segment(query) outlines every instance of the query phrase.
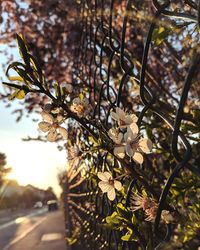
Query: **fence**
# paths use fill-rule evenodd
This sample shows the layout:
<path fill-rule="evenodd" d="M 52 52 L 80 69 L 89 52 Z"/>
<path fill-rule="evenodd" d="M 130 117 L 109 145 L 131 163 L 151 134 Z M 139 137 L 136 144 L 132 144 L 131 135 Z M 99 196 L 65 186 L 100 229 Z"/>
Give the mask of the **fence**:
<path fill-rule="evenodd" d="M 166 209 L 176 217 L 181 216 L 171 202 L 169 197 L 173 198 L 173 192 L 169 189 L 176 185 L 176 178 L 186 174 L 189 169 L 195 176 L 199 176 L 199 171 L 197 165 L 189 163 L 192 153 L 191 140 L 187 140 L 189 128 L 183 133 L 181 128 L 185 122 L 190 119 L 184 111 L 191 86 L 198 77 L 199 57 L 198 49 L 189 45 L 187 49 L 193 52 L 190 62 L 185 67 L 181 57 L 177 49 L 182 28 L 198 22 L 197 4 L 191 1 L 187 1 L 188 6 L 192 9 L 191 13 L 172 10 L 170 1 L 166 1 L 162 4 L 157 1 L 145 1 L 141 3 L 137 1 L 101 1 L 80 1 L 80 15 L 83 32 L 81 42 L 74 65 L 74 80 L 83 92 L 86 91 L 91 104 L 94 108 L 93 116 L 89 126 L 94 131 L 108 131 L 111 123 L 110 113 L 113 108 L 121 106 L 129 112 L 136 110 L 140 114 L 137 124 L 145 129 L 153 142 L 157 144 L 159 149 L 169 153 L 165 160 L 160 154 L 153 153 L 143 165 L 139 167 L 133 162 L 119 162 L 108 153 L 109 148 L 106 144 L 107 151 L 97 151 L 93 154 L 83 154 L 79 163 L 83 160 L 87 162 L 84 168 L 87 173 L 84 182 L 76 176 L 77 185 L 71 184 L 71 177 L 68 199 L 72 221 L 72 228 L 80 228 L 76 235 L 80 237 L 74 249 L 78 249 L 78 244 L 86 249 L 167 249 L 163 242 L 169 242 L 176 227 L 167 222 L 166 227 L 160 226 L 162 209 Z M 142 187 L 158 201 L 154 225 L 150 224 L 146 228 L 116 217 L 112 216 L 114 226 L 109 225 L 109 216 L 115 211 L 122 216 L 131 212 L 125 209 L 131 205 L 131 192 L 141 191 Z M 108 201 L 106 197 L 102 196 L 93 177 L 99 171 L 108 170 L 114 174 L 126 172 L 128 176 L 124 182 L 127 186 L 125 195 L 126 199 L 120 198 L 113 204 Z M 117 228 L 117 219 L 121 221 L 121 229 Z M 173 31 L 171 25 L 177 26 L 179 31 Z M 85 134 L 85 138 L 89 144 L 90 135 Z M 118 202 L 122 202 L 123 206 L 116 209 Z M 162 126 L 165 131 L 163 136 L 162 127 L 159 132 L 158 126 Z M 155 139 L 152 130 L 157 130 Z M 156 169 L 150 161 L 155 161 Z M 163 169 L 159 168 L 159 164 L 163 165 Z M 177 244 L 176 249 L 182 248 Z M 144 36 L 146 41 L 143 47 Z M 173 41 L 177 42 L 174 48 Z M 155 177 L 155 182 L 150 179 Z M 195 248 L 196 245 L 188 245 Z M 124 233 L 127 238 L 123 238 Z M 183 73 L 182 77 L 178 74 Z M 173 87 L 177 90 L 172 91 Z M 187 243 L 184 249 L 187 249 Z"/>

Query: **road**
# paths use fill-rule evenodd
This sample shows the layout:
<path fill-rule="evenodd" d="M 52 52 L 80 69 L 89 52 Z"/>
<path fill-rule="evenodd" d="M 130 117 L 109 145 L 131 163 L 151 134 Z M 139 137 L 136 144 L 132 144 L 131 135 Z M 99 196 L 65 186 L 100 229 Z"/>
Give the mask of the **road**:
<path fill-rule="evenodd" d="M 46 209 L 42 209 L 30 214 L 23 217 L 19 217 L 0 226 L 0 249 L 3 250 L 65 250 L 64 231 L 65 231 L 64 226 L 64 220 L 62 211 L 49 212 L 48 213 Z"/>

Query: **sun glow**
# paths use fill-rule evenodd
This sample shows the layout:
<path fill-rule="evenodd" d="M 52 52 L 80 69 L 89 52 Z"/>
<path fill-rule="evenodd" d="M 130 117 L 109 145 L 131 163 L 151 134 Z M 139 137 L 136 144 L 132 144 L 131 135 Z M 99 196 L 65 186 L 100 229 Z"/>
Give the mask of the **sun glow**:
<path fill-rule="evenodd" d="M 35 169 L 29 169 L 26 167 L 22 165 L 20 168 L 21 169 L 13 169 L 13 171 L 12 172 L 8 174 L 7 178 L 11 180 L 15 180 L 21 185 L 26 185 L 32 183 L 37 183 L 41 185 L 42 180 L 40 175 L 37 174 L 39 173 L 33 170 Z"/>
<path fill-rule="evenodd" d="M 66 164 L 66 156 L 64 151 L 60 152 L 56 149 L 56 144 L 51 143 L 33 142 L 24 142 L 20 140 L 17 140 L 11 137 L 4 139 L 2 135 L 0 145 L 0 147 L 2 142 L 7 158 L 7 166 L 12 168 L 12 172 L 9 173 L 7 177 L 9 179 L 16 180 L 19 184 L 24 186 L 30 184 L 40 188 L 45 189 L 52 185 L 55 192 L 59 194 L 61 190 L 58 183 L 57 175 L 60 170 L 65 168 Z"/>

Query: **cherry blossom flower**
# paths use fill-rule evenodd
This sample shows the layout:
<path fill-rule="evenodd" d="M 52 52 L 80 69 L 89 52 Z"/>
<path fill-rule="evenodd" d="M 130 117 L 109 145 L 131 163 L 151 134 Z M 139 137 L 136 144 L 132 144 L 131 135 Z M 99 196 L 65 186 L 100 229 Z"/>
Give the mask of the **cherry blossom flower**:
<path fill-rule="evenodd" d="M 137 163 L 142 164 L 144 160 L 143 155 L 143 153 L 149 153 L 152 149 L 152 143 L 150 139 L 146 138 L 140 138 L 139 134 L 138 133 L 138 126 L 137 128 L 133 122 L 127 129 L 127 131 L 125 135 L 124 134 L 125 144 L 125 150 L 126 154 L 130 157 Z"/>
<path fill-rule="evenodd" d="M 89 112 L 91 108 L 90 104 L 89 103 L 88 99 L 84 98 L 76 97 L 78 98 L 74 98 L 72 102 L 71 109 L 73 112 L 78 113 L 76 114 L 80 117 L 86 116 Z"/>
<path fill-rule="evenodd" d="M 119 191 L 122 189 L 122 185 L 120 181 L 114 180 L 111 174 L 112 173 L 105 171 L 107 172 L 98 172 L 98 178 L 101 180 L 98 185 L 100 189 L 101 189 L 103 193 L 107 193 L 107 196 L 109 200 L 113 201 L 115 199 L 116 195 L 115 189 Z"/>
<path fill-rule="evenodd" d="M 133 212 L 138 210 L 141 209 L 145 212 L 146 218 L 145 220 L 148 221 L 154 222 L 155 220 L 156 215 L 158 206 L 158 204 L 154 199 L 150 197 L 144 196 L 141 194 L 137 193 L 131 196 L 131 206 L 130 208 Z M 163 210 L 161 214 L 161 217 L 162 221 L 168 224 L 174 221 L 174 217 L 171 215 L 169 211 L 165 210 Z"/>
<path fill-rule="evenodd" d="M 141 195 L 142 194 L 137 193 L 135 194 L 131 197 L 131 204 L 132 202 L 131 210 L 134 211 L 141 209 L 145 210 L 149 208 L 151 203 L 151 199 L 149 197 Z"/>
<path fill-rule="evenodd" d="M 67 139 L 67 134 L 68 134 L 66 129 L 65 128 L 60 126 L 60 124 L 62 124 L 64 120 L 64 117 L 60 115 L 56 115 L 58 116 L 55 118 L 51 114 L 44 111 L 42 111 L 41 114 L 43 121 L 38 124 L 40 130 L 44 132 L 48 132 L 47 137 L 48 141 L 53 142 L 57 139 L 59 134 L 65 139 Z"/>
<path fill-rule="evenodd" d="M 115 120 L 116 120 L 119 126 L 119 128 L 125 128 L 129 125 L 133 123 L 136 123 L 138 119 L 136 115 L 132 114 L 130 115 L 126 114 L 123 110 L 118 107 L 117 107 L 115 112 L 112 111 L 111 113 L 111 117 Z"/>
<path fill-rule="evenodd" d="M 134 194 L 131 198 L 131 208 L 130 206 L 131 211 L 135 211 L 141 209 L 144 211 L 146 216 L 147 216 L 145 220 L 148 221 L 154 221 L 155 219 L 156 214 L 158 205 L 156 201 L 152 198 L 151 197 L 143 196 L 142 194 L 136 193 L 138 194 Z"/>

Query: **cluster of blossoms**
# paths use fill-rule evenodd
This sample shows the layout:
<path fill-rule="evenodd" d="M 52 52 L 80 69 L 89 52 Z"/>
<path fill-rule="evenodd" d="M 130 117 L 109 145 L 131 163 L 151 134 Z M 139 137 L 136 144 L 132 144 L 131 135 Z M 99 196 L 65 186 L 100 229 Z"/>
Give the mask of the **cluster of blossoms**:
<path fill-rule="evenodd" d="M 117 128 L 111 128 L 108 133 L 109 136 L 115 144 L 114 149 L 114 154 L 118 157 L 123 159 L 126 155 L 133 159 L 136 163 L 142 164 L 144 160 L 143 155 L 145 153 L 149 153 L 152 149 L 152 144 L 151 140 L 147 138 L 143 138 L 139 133 L 139 129 L 137 124 L 137 120 L 138 120 L 137 116 L 133 114 L 129 115 L 127 114 L 121 109 L 117 107 L 115 112 L 111 112 L 111 116 L 117 123 Z"/>
<path fill-rule="evenodd" d="M 59 108 L 54 108 L 52 104 L 49 103 L 45 105 L 41 114 L 43 121 L 39 123 L 39 129 L 44 132 L 48 132 L 47 137 L 48 141 L 52 142 L 56 141 L 59 137 L 59 135 L 66 140 L 68 136 L 67 130 L 63 127 L 61 125 L 65 120 L 65 119 L 61 113 L 62 113 L 61 109 Z M 89 100 L 81 95 L 80 96 L 73 99 L 71 105 L 70 103 L 70 108 L 72 112 L 76 113 L 78 117 L 82 117 L 87 116 L 91 109 L 91 105 L 89 104 Z M 73 88 L 71 84 L 64 84 L 66 85 L 62 88 L 65 94 L 70 94 L 73 92 Z"/>
<path fill-rule="evenodd" d="M 106 171 L 107 172 L 98 172 L 98 177 L 101 181 L 98 184 L 99 188 L 101 189 L 103 193 L 107 193 L 107 196 L 109 200 L 113 201 L 115 199 L 116 195 L 115 189 L 119 191 L 122 189 L 122 185 L 120 181 L 114 180 L 111 173 Z"/>
<path fill-rule="evenodd" d="M 43 111 L 42 110 L 41 115 L 43 119 L 43 121 L 38 124 L 40 130 L 44 132 L 48 132 L 47 136 L 47 140 L 51 142 L 52 142 L 56 141 L 59 137 L 59 134 L 62 138 L 67 139 L 68 135 L 67 130 L 63 127 L 60 125 L 64 122 L 65 118 L 60 114 L 59 113 L 59 109 L 56 109 L 52 110 L 52 108 L 51 104 L 46 104 Z"/>
<path fill-rule="evenodd" d="M 156 201 L 153 198 L 141 195 L 142 194 L 136 193 L 138 194 L 134 194 L 131 198 L 131 202 L 132 204 L 131 209 L 133 212 L 137 210 L 141 209 L 145 212 L 146 218 L 145 220 L 148 221 L 154 222 L 156 216 L 158 205 Z M 171 215 L 169 211 L 165 210 L 163 210 L 161 214 L 161 218 L 166 224 L 173 222 L 174 220 L 173 216 Z"/>
<path fill-rule="evenodd" d="M 77 97 L 73 99 L 71 107 L 70 106 L 71 111 L 75 112 L 79 117 L 82 117 L 87 116 L 91 109 L 91 104 L 90 106 L 89 102 L 87 98 L 79 97 Z"/>

